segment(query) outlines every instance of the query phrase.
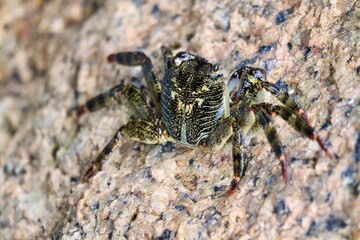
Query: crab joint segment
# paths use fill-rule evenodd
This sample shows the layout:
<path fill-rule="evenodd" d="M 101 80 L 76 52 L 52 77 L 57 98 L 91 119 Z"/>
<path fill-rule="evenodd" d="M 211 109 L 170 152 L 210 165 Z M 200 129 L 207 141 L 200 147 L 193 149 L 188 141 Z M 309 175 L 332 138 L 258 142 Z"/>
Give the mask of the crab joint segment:
<path fill-rule="evenodd" d="M 226 143 L 233 133 L 233 129 L 232 125 L 233 119 L 231 118 L 226 118 L 217 125 L 207 138 L 201 140 L 199 144 L 200 149 L 204 151 L 205 152 L 216 152 L 220 150 Z"/>

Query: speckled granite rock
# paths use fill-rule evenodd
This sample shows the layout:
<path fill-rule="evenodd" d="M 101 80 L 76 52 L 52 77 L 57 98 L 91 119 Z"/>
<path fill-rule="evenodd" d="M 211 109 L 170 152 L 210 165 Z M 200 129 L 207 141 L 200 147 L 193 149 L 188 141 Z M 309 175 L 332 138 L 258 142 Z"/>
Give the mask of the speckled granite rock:
<path fill-rule="evenodd" d="M 140 1 L 69 1 L 15 0 L 0 3 L 0 160 L 0 235 L 2 239 L 36 239 L 40 238 L 89 239 L 210 239 L 360 239 L 359 165 L 360 161 L 360 3 L 355 1 L 244 1 Z M 78 183 L 79 177 L 117 129 L 126 122 L 130 114 L 123 105 L 85 115 L 78 124 L 66 114 L 68 109 L 122 81 L 143 84 L 141 69 L 110 65 L 105 60 L 108 53 L 141 49 L 151 56 L 158 71 L 162 69 L 160 47 L 163 43 L 176 50 L 188 50 L 220 63 L 226 76 L 235 68 L 247 64 L 264 68 L 268 71 L 268 80 L 288 89 L 303 106 L 334 154 L 334 160 L 328 159 L 315 142 L 302 138 L 279 118 L 276 123 L 289 160 L 290 185 L 284 186 L 279 165 L 266 140 L 261 134 L 246 147 L 248 169 L 239 191 L 230 196 L 224 195 L 232 177 L 231 151 L 227 148 L 217 154 L 210 154 L 176 145 L 148 146 L 126 140 L 106 163 L 103 169 L 87 184 Z"/>

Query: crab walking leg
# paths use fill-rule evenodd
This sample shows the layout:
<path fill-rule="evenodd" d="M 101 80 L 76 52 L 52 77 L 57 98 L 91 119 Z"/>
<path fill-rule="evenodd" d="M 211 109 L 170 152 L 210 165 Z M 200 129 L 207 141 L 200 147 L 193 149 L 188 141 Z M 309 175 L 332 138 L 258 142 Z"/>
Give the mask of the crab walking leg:
<path fill-rule="evenodd" d="M 240 181 L 245 174 L 246 167 L 245 163 L 244 152 L 243 153 L 244 139 L 241 130 L 239 126 L 236 126 L 234 130 L 233 139 L 232 138 L 232 143 L 233 149 L 232 147 L 233 154 L 232 152 L 233 162 L 234 177 L 231 183 L 230 188 L 228 191 L 228 194 L 231 194 L 235 192 L 238 186 Z"/>
<path fill-rule="evenodd" d="M 121 132 L 121 127 L 115 134 L 102 151 L 97 157 L 94 161 L 92 161 L 90 168 L 89 167 L 83 176 L 82 175 L 81 181 L 83 182 L 87 182 L 91 177 L 95 175 L 95 173 L 101 170 L 103 164 L 108 158 L 115 149 L 122 137 Z"/>
<path fill-rule="evenodd" d="M 120 84 L 115 86 L 106 92 L 100 94 L 90 99 L 84 104 L 77 107 L 76 112 L 76 118 L 79 119 L 84 113 L 89 112 L 93 112 L 105 107 L 113 105 L 121 102 L 121 97 L 122 99 L 124 87 Z"/>
<path fill-rule="evenodd" d="M 279 160 L 281 165 L 283 178 L 286 185 L 288 182 L 288 178 L 286 161 L 282 144 L 275 128 L 273 123 L 273 119 L 269 112 L 268 112 L 266 108 L 262 107 L 265 105 L 258 104 L 260 105 L 255 105 L 251 108 L 254 110 L 257 120 L 260 124 L 264 130 L 266 136 L 272 148 L 272 149 Z"/>
<path fill-rule="evenodd" d="M 234 127 L 234 131 L 232 140 L 233 152 L 233 161 L 234 177 L 231 183 L 230 188 L 228 191 L 228 194 L 231 194 L 235 192 L 241 180 L 245 175 L 246 167 L 245 159 L 243 150 L 244 142 L 244 137 L 252 133 L 253 129 L 257 127 L 256 118 L 253 110 L 250 107 L 242 105 L 234 114 L 235 118 Z"/>
<path fill-rule="evenodd" d="M 301 109 L 301 105 L 295 100 L 289 96 L 287 92 L 280 89 L 274 84 L 267 81 L 266 78 L 266 74 L 265 70 L 257 68 L 247 67 L 243 67 L 234 72 L 231 77 L 229 83 L 235 84 L 237 79 L 239 85 L 237 91 L 233 90 L 231 94 L 231 98 L 236 105 L 240 100 L 244 100 L 244 98 L 251 98 L 256 99 L 261 91 L 265 90 L 269 92 L 281 102 L 303 118 L 309 123 L 311 123 L 306 113 Z"/>
<path fill-rule="evenodd" d="M 82 178 L 82 182 L 86 182 L 97 172 L 101 170 L 103 164 L 109 157 L 114 150 L 118 147 L 119 143 L 123 136 L 128 139 L 138 141 L 147 144 L 158 144 L 160 139 L 159 129 L 153 123 L 139 119 L 131 119 L 128 123 L 120 128 L 115 134 L 95 160 L 92 163 L 89 169 L 85 173 Z"/>
<path fill-rule="evenodd" d="M 121 85 L 118 85 L 105 92 L 94 97 L 89 100 L 83 105 L 82 105 L 77 109 L 77 113 L 76 115 L 79 119 L 84 113 L 89 112 L 93 112 L 105 107 L 111 106 L 116 104 L 120 104 L 124 99 L 128 103 L 129 107 L 136 113 L 138 117 L 145 120 L 154 121 L 154 117 L 152 111 L 148 106 L 144 96 L 141 90 L 130 84 L 125 87 Z"/>
<path fill-rule="evenodd" d="M 199 147 L 202 151 L 207 152 L 216 152 L 220 150 L 221 150 L 233 133 L 233 126 L 232 128 L 233 118 L 229 117 L 220 122 L 213 130 L 207 138 L 202 139 L 199 143 Z"/>
<path fill-rule="evenodd" d="M 301 106 L 297 101 L 290 97 L 288 93 L 280 89 L 274 84 L 266 81 L 267 82 L 261 82 L 261 86 L 263 87 L 269 92 L 273 95 L 281 102 L 286 106 L 292 110 L 294 110 L 292 111 L 306 120 L 308 124 L 310 124 L 310 120 L 306 113 L 301 108 Z"/>
<path fill-rule="evenodd" d="M 150 86 L 148 87 L 150 88 L 154 98 L 159 103 L 160 101 L 161 85 L 157 78 L 151 61 L 149 57 L 142 52 L 120 52 L 118 53 L 109 55 L 107 59 L 108 59 L 109 62 L 116 62 L 123 65 L 130 66 L 141 66 L 145 78 L 147 82 Z"/>
<path fill-rule="evenodd" d="M 273 112 L 279 115 L 286 121 L 296 130 L 304 136 L 317 141 L 319 145 L 331 160 L 332 156 L 321 138 L 315 130 L 308 123 L 308 122 L 291 109 L 285 106 L 277 105 L 272 106 L 270 105 L 265 106 L 272 112 Z"/>

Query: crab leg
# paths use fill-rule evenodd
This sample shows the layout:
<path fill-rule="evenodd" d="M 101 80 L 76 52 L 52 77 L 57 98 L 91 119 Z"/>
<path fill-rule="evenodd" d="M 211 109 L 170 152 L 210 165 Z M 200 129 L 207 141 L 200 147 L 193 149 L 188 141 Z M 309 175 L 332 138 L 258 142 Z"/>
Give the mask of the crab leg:
<path fill-rule="evenodd" d="M 159 104 L 160 100 L 161 85 L 157 78 L 151 61 L 149 57 L 142 52 L 120 52 L 118 53 L 109 55 L 107 59 L 108 59 L 109 62 L 116 62 L 123 65 L 130 66 L 141 66 L 145 78 L 147 82 L 150 86 L 151 92 L 153 96 Z"/>
<path fill-rule="evenodd" d="M 245 162 L 244 154 L 243 150 L 244 140 L 240 127 L 236 126 L 234 130 L 233 139 L 232 138 L 233 151 L 232 155 L 233 159 L 233 163 L 234 177 L 231 183 L 230 189 L 228 190 L 228 194 L 231 194 L 235 192 L 237 188 L 240 181 L 245 174 L 246 167 Z"/>
<path fill-rule="evenodd" d="M 286 121 L 295 129 L 303 135 L 313 140 L 316 140 L 322 149 L 327 155 L 332 160 L 332 156 L 321 138 L 314 129 L 308 123 L 303 117 L 290 109 L 288 107 L 279 105 L 273 105 L 275 106 L 268 105 L 267 107 L 270 111 L 279 115 Z"/>
<path fill-rule="evenodd" d="M 236 120 L 233 125 L 234 125 L 234 130 L 232 142 L 233 147 L 232 152 L 233 150 L 233 161 L 234 177 L 231 183 L 230 188 L 228 191 L 228 194 L 231 194 L 235 192 L 242 178 L 245 175 L 246 167 L 243 149 L 244 143 L 244 137 L 248 135 L 252 130 L 252 129 L 256 124 L 256 118 L 254 112 L 251 108 L 246 106 L 241 106 L 234 114 Z"/>
<path fill-rule="evenodd" d="M 129 107 L 142 119 L 154 121 L 154 117 L 152 111 L 147 105 L 145 98 L 139 89 L 134 86 L 130 84 L 125 87 L 125 88 L 121 85 L 117 85 L 109 90 L 90 99 L 83 105 L 77 108 L 76 116 L 78 120 L 84 113 L 89 112 L 93 112 L 105 107 L 111 106 L 116 104 L 120 104 L 124 99 L 128 103 Z"/>
<path fill-rule="evenodd" d="M 101 170 L 103 163 L 108 159 L 111 154 L 115 149 L 122 137 L 121 131 L 121 127 L 112 138 L 106 146 L 97 157 L 94 161 L 92 161 L 91 165 L 84 174 L 81 179 L 82 182 L 87 182 L 96 172 Z"/>
<path fill-rule="evenodd" d="M 103 107 L 113 105 L 122 101 L 122 97 L 135 113 L 138 118 L 130 121 L 118 130 L 102 151 L 92 163 L 89 169 L 85 173 L 81 180 L 84 182 L 91 178 L 97 171 L 101 170 L 103 164 L 108 158 L 118 145 L 123 136 L 130 139 L 150 144 L 154 144 L 158 143 L 159 136 L 159 132 L 158 128 L 154 126 L 155 122 L 155 118 L 149 106 L 148 106 L 144 96 L 139 89 L 132 85 L 128 85 L 124 88 L 119 85 L 91 99 L 77 109 L 77 117 L 79 118 L 83 113 L 95 111 Z"/>
<path fill-rule="evenodd" d="M 233 119 L 231 118 L 226 118 L 217 125 L 207 138 L 202 139 L 199 143 L 199 147 L 202 151 L 207 152 L 216 152 L 220 150 L 226 143 L 233 133 L 233 129 L 232 125 Z"/>
<path fill-rule="evenodd" d="M 306 113 L 301 109 L 301 105 L 295 100 L 289 96 L 287 92 L 280 89 L 274 84 L 266 81 L 266 72 L 261 69 L 249 67 L 244 67 L 234 72 L 230 79 L 231 83 L 237 82 L 233 80 L 239 80 L 239 86 L 237 91 L 232 91 L 231 98 L 233 102 L 232 108 L 235 109 L 240 105 L 247 103 L 248 104 L 255 100 L 259 93 L 264 90 L 268 91 L 280 101 L 284 106 L 280 106 L 274 109 L 268 109 L 269 113 L 273 112 L 278 114 L 286 120 L 285 118 L 289 119 L 289 123 L 298 131 L 309 138 L 317 141 L 319 145 L 331 160 L 332 157 L 324 142 L 310 125 L 310 120 Z"/>
<path fill-rule="evenodd" d="M 128 123 L 120 128 L 112 138 L 106 146 L 98 156 L 91 164 L 90 168 L 86 171 L 81 180 L 84 182 L 88 181 L 95 173 L 101 170 L 104 162 L 108 159 L 111 154 L 119 145 L 119 143 L 123 136 L 128 139 L 133 140 L 147 144 L 158 144 L 161 138 L 160 132 L 158 128 L 153 123 L 140 119 L 131 119 Z"/>
<path fill-rule="evenodd" d="M 288 178 L 286 161 L 282 144 L 273 123 L 273 118 L 264 106 L 266 106 L 267 105 L 257 104 L 259 105 L 255 105 L 251 108 L 253 109 L 257 119 L 260 124 L 264 130 L 266 136 L 275 154 L 280 161 L 280 164 L 282 169 L 282 173 L 285 184 L 289 183 L 288 182 Z"/>
<path fill-rule="evenodd" d="M 309 118 L 305 112 L 301 109 L 301 106 L 297 101 L 290 97 L 288 93 L 280 89 L 274 84 L 266 81 L 267 82 L 261 82 L 260 85 L 273 95 L 281 102 L 287 107 L 291 109 L 292 111 L 298 115 L 303 118 L 310 124 L 310 122 Z"/>

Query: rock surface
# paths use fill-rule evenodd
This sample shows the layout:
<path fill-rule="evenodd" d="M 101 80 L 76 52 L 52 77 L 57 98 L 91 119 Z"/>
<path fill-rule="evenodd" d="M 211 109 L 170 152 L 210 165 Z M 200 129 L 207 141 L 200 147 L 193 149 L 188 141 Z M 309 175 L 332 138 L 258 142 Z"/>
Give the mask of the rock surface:
<path fill-rule="evenodd" d="M 194 1 L 128 0 L 116 1 L 77 0 L 72 1 L 16 0 L 0 2 L 0 186 L 0 239 L 28 239 L 51 238 L 76 239 L 288 239 L 360 239 L 359 165 L 360 161 L 360 2 L 354 0 L 316 1 L 304 0 L 272 1 L 222 1 L 216 0 Z M 290 182 L 288 186 L 284 186 L 278 162 L 264 136 L 260 134 L 246 147 L 247 171 L 238 191 L 230 196 L 224 195 L 232 177 L 232 164 L 230 147 L 214 155 L 176 145 L 150 146 L 126 140 L 105 164 L 103 170 L 84 185 L 78 179 L 116 130 L 129 119 L 131 113 L 122 105 L 85 115 L 78 123 L 66 114 L 69 109 L 120 82 L 144 85 L 141 70 L 108 64 L 105 59 L 108 54 L 118 51 L 142 50 L 151 56 L 160 76 L 162 72 L 160 45 L 168 45 L 176 51 L 185 50 L 193 52 L 220 64 L 226 77 L 232 70 L 247 64 L 267 69 L 269 80 L 288 90 L 302 105 L 334 154 L 334 160 L 329 160 L 314 141 L 302 138 L 279 118 L 276 125 L 286 150 L 289 168 Z"/>

